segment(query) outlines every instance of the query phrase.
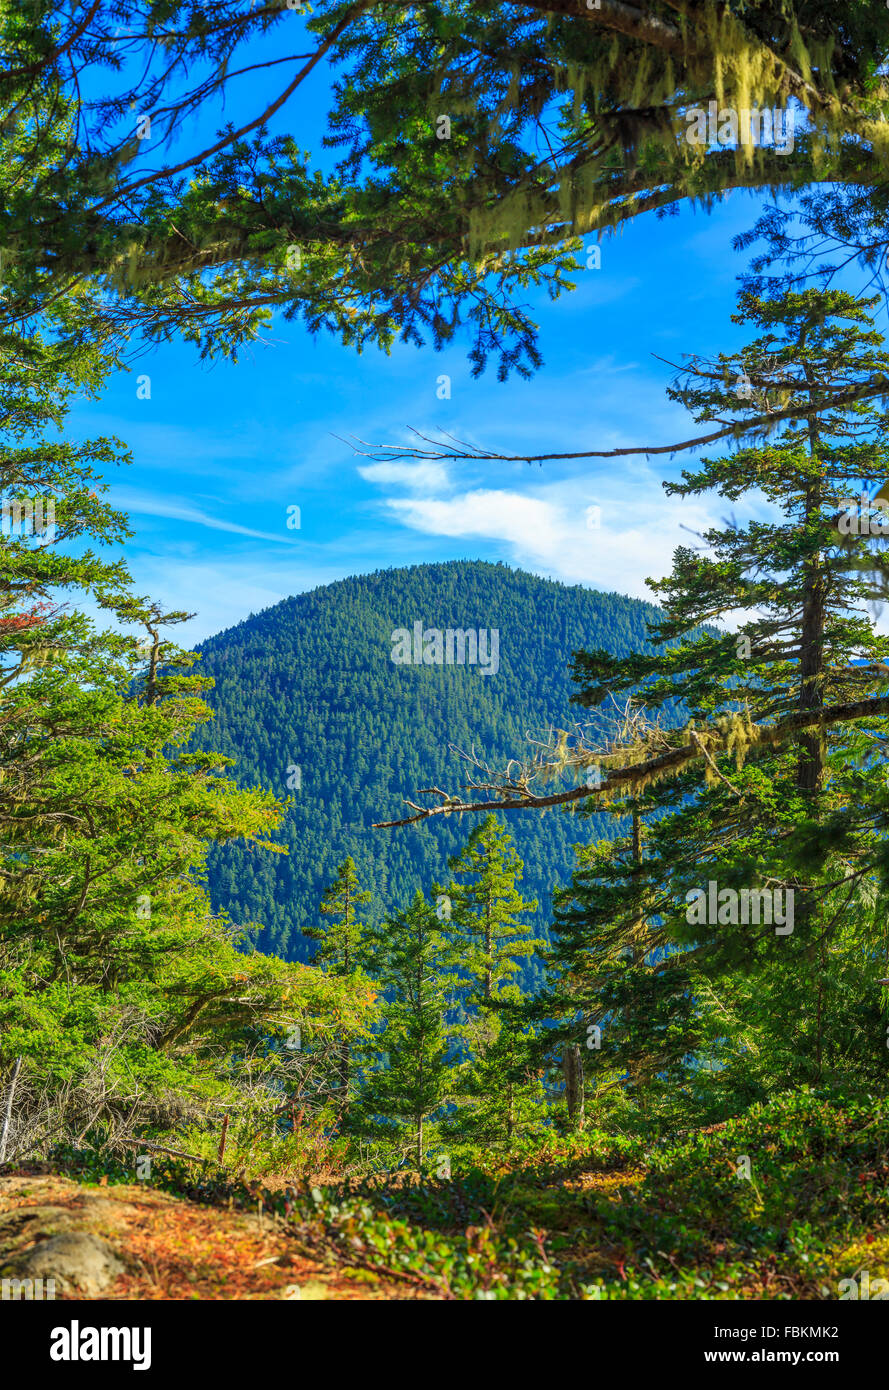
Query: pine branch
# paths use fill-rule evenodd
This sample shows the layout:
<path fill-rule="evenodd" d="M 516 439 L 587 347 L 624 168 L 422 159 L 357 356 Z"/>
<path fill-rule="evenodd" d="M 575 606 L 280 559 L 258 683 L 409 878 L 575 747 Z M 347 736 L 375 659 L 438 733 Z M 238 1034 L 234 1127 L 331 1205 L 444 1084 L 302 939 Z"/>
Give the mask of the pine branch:
<path fill-rule="evenodd" d="M 497 792 L 496 800 L 471 801 L 451 796 L 437 788 L 425 789 L 420 794 L 435 794 L 442 798 L 442 805 L 423 807 L 405 798 L 405 804 L 415 811 L 414 815 L 397 820 L 375 823 L 373 828 L 395 828 L 442 815 L 517 810 L 542 810 L 608 794 L 621 789 L 632 791 L 634 787 L 678 775 L 687 765 L 704 756 L 699 732 L 690 731 L 688 742 L 643 762 L 606 772 L 599 787 L 582 786 L 544 796 L 537 796 L 518 784 L 484 784 L 476 790 Z M 771 725 L 755 729 L 753 743 L 757 749 L 777 746 L 796 733 L 819 724 L 829 725 L 865 718 L 882 718 L 889 715 L 889 695 L 870 699 L 863 699 L 820 709 L 794 712 Z M 726 751 L 729 734 L 716 729 L 707 730 L 709 743 L 719 751 Z"/>

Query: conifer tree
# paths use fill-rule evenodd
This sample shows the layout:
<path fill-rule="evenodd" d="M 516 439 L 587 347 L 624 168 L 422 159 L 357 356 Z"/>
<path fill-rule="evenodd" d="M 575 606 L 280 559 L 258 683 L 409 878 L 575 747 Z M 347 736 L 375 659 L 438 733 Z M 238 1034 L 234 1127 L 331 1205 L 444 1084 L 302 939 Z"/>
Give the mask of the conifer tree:
<path fill-rule="evenodd" d="M 436 911 L 418 891 L 408 909 L 387 919 L 378 935 L 377 979 L 388 1000 L 383 1012 L 385 1026 L 375 1041 L 385 1055 L 382 1067 L 369 1073 L 362 1097 L 362 1112 L 372 1124 L 377 1116 L 410 1133 L 417 1167 L 421 1168 L 428 1137 L 427 1125 L 439 1116 L 453 1089 L 454 1077 L 448 1064 L 450 1049 L 446 1016 L 451 999 L 453 952 Z"/>
<path fill-rule="evenodd" d="M 786 979 L 788 1008 L 756 1019 L 768 1031 L 773 1077 L 816 1082 L 849 1063 L 837 1041 L 851 1032 L 838 979 L 858 902 L 886 893 L 888 792 L 882 761 L 889 702 L 885 639 L 877 635 L 868 608 L 886 598 L 889 563 L 886 554 L 887 413 L 873 382 L 889 383 L 889 356 L 869 314 L 876 304 L 836 290 L 808 290 L 765 300 L 745 291 L 734 319 L 758 333 L 738 352 L 691 360 L 669 394 L 739 446 L 724 458 L 706 459 L 666 490 L 684 496 L 712 491 L 729 503 L 758 494 L 772 516 L 707 530 L 701 550 L 678 548 L 671 576 L 651 584 L 665 615 L 649 629 L 660 649 L 618 659 L 602 650 L 577 653 L 578 703 L 605 713 L 618 693 L 629 699 L 614 736 L 595 744 L 580 729 L 571 745 L 548 748 L 496 775 L 479 762 L 478 800 L 429 788 L 440 804 L 418 807 L 399 824 L 445 815 L 582 805 L 642 819 L 613 860 L 596 849 L 585 852 L 573 892 L 559 909 L 560 1017 L 575 1034 L 573 1049 L 602 1016 L 625 1046 L 612 1056 L 604 1040 L 596 1066 L 615 1065 L 618 1085 L 628 1066 L 652 1078 L 696 1066 L 695 1049 L 724 1049 L 729 1008 L 704 998 L 739 971 Z M 540 779 L 574 771 L 583 784 L 540 793 Z M 886 947 L 877 933 L 868 954 L 876 990 Z M 686 709 L 687 723 L 667 729 L 659 722 L 668 707 Z M 715 631 L 709 626 L 727 613 L 741 616 L 738 632 Z"/>
<path fill-rule="evenodd" d="M 524 901 L 516 887 L 525 869 L 509 834 L 491 815 L 472 831 L 464 848 L 447 862 L 454 876 L 445 893 L 436 888 L 439 904 L 446 906 L 460 977 L 469 980 L 463 991 L 463 1022 L 455 1029 L 468 1053 L 463 1073 L 461 1123 L 468 1133 L 510 1141 L 518 1130 L 539 1116 L 542 1094 L 540 1074 L 528 1058 L 531 1034 L 520 1012 L 526 996 L 515 981 L 521 962 L 545 947 L 545 942 L 530 936 L 529 928 L 519 920 L 521 914 L 537 911 L 537 901 Z"/>
<path fill-rule="evenodd" d="M 754 1025 L 767 1038 L 773 1084 L 819 1080 L 849 1066 L 841 1040 L 848 1032 L 847 956 L 862 893 L 885 892 L 887 793 L 881 749 L 887 731 L 886 646 L 865 610 L 884 593 L 888 562 L 878 539 L 889 531 L 869 493 L 889 476 L 884 409 L 855 398 L 855 384 L 880 372 L 889 380 L 889 358 L 868 314 L 875 302 L 812 290 L 768 302 L 743 294 L 736 319 L 761 331 L 739 355 L 693 361 L 671 393 L 703 418 L 735 413 L 743 437 L 743 411 L 779 410 L 789 398 L 801 407 L 801 417 L 725 458 L 704 461 L 666 489 L 684 496 L 712 491 L 731 503 L 757 488 L 765 495 L 774 518 L 710 529 L 702 538 L 710 554 L 679 548 L 670 577 L 652 585 L 665 610 L 652 635 L 669 647 L 618 661 L 601 651 L 578 654 L 574 670 L 585 706 L 636 688 L 650 710 L 680 698 L 691 716 L 687 728 L 665 732 L 652 723 L 601 752 L 602 799 L 631 789 L 648 822 L 641 859 L 624 848 L 587 851 L 559 914 L 559 957 L 582 1007 L 633 1021 L 634 1047 L 646 1051 L 648 1076 L 690 1057 L 709 1033 L 712 1047 L 726 1051 L 731 1013 L 720 997 L 727 989 L 737 1004 L 746 992 L 731 985 L 739 973 L 769 981 L 767 1010 L 748 991 L 734 1043 Z M 871 990 L 883 968 L 886 942 L 880 932 L 871 939 Z M 737 634 L 700 629 L 728 611 L 741 615 Z M 826 381 L 847 393 L 846 404 L 821 408 Z M 750 897 L 753 892 L 772 895 L 776 922 Z M 716 887 L 718 911 L 701 906 L 711 883 Z M 636 950 L 640 921 L 646 923 L 644 956 Z M 619 1069 L 634 1060 L 618 1050 Z"/>
<path fill-rule="evenodd" d="M 536 1053 L 548 1056 L 560 1048 L 569 1124 L 576 1123 L 570 1084 L 572 1070 L 588 1078 L 587 1101 L 592 1108 L 616 1087 L 635 1098 L 652 1089 L 673 1089 L 688 1082 L 689 1062 L 708 1040 L 691 988 L 692 973 L 680 954 L 671 951 L 669 933 L 656 927 L 645 913 L 654 896 L 641 856 L 637 823 L 657 798 L 636 799 L 634 806 L 615 805 L 614 814 L 625 823 L 624 834 L 577 847 L 577 865 L 570 887 L 555 894 L 548 985 L 529 1007 L 529 1016 L 540 1023 L 558 1019 L 558 1027 L 543 1029 L 538 1036 Z"/>
<path fill-rule="evenodd" d="M 531 370 L 540 360 L 532 321 L 521 302 L 528 284 L 544 283 L 555 295 L 574 271 L 578 237 L 610 231 L 625 220 L 688 198 L 706 207 L 729 187 L 856 186 L 871 227 L 885 227 L 885 191 L 878 177 L 887 149 L 885 61 L 889 14 L 870 0 L 847 0 L 840 25 L 834 7 L 815 0 L 765 0 L 755 5 L 702 0 L 691 9 L 666 0 L 641 9 L 610 1 L 527 0 L 505 8 L 464 0 L 412 6 L 317 4 L 297 17 L 287 5 L 185 7 L 161 35 L 167 63 L 154 62 L 165 8 L 153 2 L 128 11 L 124 34 L 118 0 L 74 0 L 62 27 L 53 0 L 32 0 L 0 10 L 0 187 L 5 213 L 0 330 L 56 308 L 60 292 L 76 285 L 77 303 L 64 331 L 135 336 L 134 326 L 161 341 L 178 331 L 206 351 L 233 351 L 263 330 L 275 308 L 357 346 L 427 339 L 441 347 L 468 325 L 477 370 L 493 352 L 503 372 Z M 344 148 L 337 170 L 322 174 L 303 145 L 301 111 L 308 77 L 329 61 L 337 75 L 326 137 Z M 264 68 L 277 89 L 270 106 L 264 80 L 239 93 L 245 120 L 219 131 L 225 95 L 249 72 Z M 797 123 L 780 141 L 774 112 Z M 136 157 L 148 140 L 151 164 Z"/>
<path fill-rule="evenodd" d="M 443 895 L 450 904 L 450 922 L 459 951 L 461 968 L 472 981 L 471 1002 L 489 1004 L 501 994 L 503 987 L 519 971 L 519 962 L 544 946 L 544 941 L 530 937 L 528 927 L 518 920 L 520 914 L 537 912 L 537 901 L 524 901 L 515 885 L 523 876 L 523 865 L 517 854 L 511 837 L 493 816 L 489 816 L 471 832 L 463 851 L 448 860 L 454 878 Z"/>
<path fill-rule="evenodd" d="M 499 997 L 500 1008 L 482 1008 L 461 1031 L 469 1043 L 471 1056 L 461 1072 L 460 1105 L 455 1122 L 459 1135 L 482 1144 L 503 1143 L 509 1146 L 517 1137 L 542 1126 L 547 1112 L 547 1096 L 543 1083 L 543 1069 L 535 1053 L 535 1034 L 525 1015 L 525 996 L 514 985 L 505 986 Z"/>
<path fill-rule="evenodd" d="M 93 337 L 123 353 L 142 336 L 164 342 L 178 332 L 206 353 L 232 354 L 263 331 L 276 309 L 357 347 L 429 340 L 439 349 L 468 327 L 475 372 L 495 355 L 501 375 L 530 374 L 541 362 L 536 325 L 519 300 L 531 284 L 555 296 L 573 285 L 581 236 L 608 234 L 624 220 L 687 200 L 707 206 L 732 186 L 798 189 L 818 181 L 799 255 L 807 259 L 826 231 L 873 272 L 886 264 L 886 187 L 872 172 L 885 162 L 889 100 L 884 70 L 889 13 L 866 0 L 849 0 L 838 28 L 833 6 L 784 0 L 753 6 L 704 0 L 693 15 L 671 3 L 632 16 L 612 0 L 571 7 L 555 0 L 526 0 L 517 13 L 480 4 L 321 6 L 303 20 L 315 52 L 252 62 L 269 30 L 292 31 L 293 15 L 285 5 L 261 6 L 232 18 L 194 5 L 162 39 L 169 63 L 157 69 L 157 6 L 129 15 L 124 37 L 114 0 L 75 0 L 64 40 L 52 0 L 31 0 L 0 10 L 0 193 L 5 217 L 0 259 L 0 332 L 46 323 L 72 349 Z M 211 143 L 182 141 L 186 113 L 198 113 L 197 131 L 216 121 L 213 105 L 239 76 L 267 63 L 297 63 L 272 108 L 261 102 L 238 132 L 230 125 Z M 309 72 L 328 60 L 340 73 L 327 138 L 346 147 L 337 171 L 323 176 L 298 143 L 299 115 L 285 104 L 300 101 Z M 766 234 L 774 261 L 793 257 L 792 218 L 769 206 L 755 234 Z M 92 102 L 83 93 L 101 88 L 113 72 L 115 96 Z M 264 126 L 271 108 L 285 124 L 273 137 Z M 152 169 L 137 159 L 143 138 L 151 141 Z M 544 138 L 552 158 L 542 164 L 535 150 Z M 559 139 L 552 145 L 552 111 L 558 110 Z M 587 246 L 587 266 L 598 265 L 598 248 Z"/>
<path fill-rule="evenodd" d="M 371 901 L 372 894 L 361 888 L 353 859 L 349 856 L 338 868 L 335 880 L 324 892 L 319 909 L 320 914 L 329 920 L 323 925 L 304 929 L 304 935 L 319 942 L 313 962 L 327 973 L 337 977 L 350 978 L 367 969 L 369 962 L 369 940 L 367 927 L 358 920 L 357 911 Z M 351 1044 L 349 1035 L 344 1032 L 339 1047 L 339 1110 L 341 1122 L 347 1118 L 350 1101 L 351 1071 Z"/>
<path fill-rule="evenodd" d="M 212 682 L 190 672 L 196 658 L 165 638 L 165 625 L 184 619 L 132 594 L 124 564 L 102 559 L 92 547 L 118 543 L 127 533 L 125 519 L 105 504 L 100 466 L 127 461 L 118 440 L 70 441 L 63 433 L 70 396 L 97 390 L 109 363 L 90 345 L 63 354 L 55 344 L 8 336 L 0 365 L 0 483 L 6 499 L 0 545 L 0 1092 L 3 1097 L 2 1149 L 7 1157 L 45 1154 L 50 1144 L 78 1139 L 121 1146 L 132 1133 L 162 1133 L 184 1114 L 205 1118 L 220 1095 L 236 1108 L 245 1098 L 228 1088 L 247 1051 L 309 1016 L 360 1014 L 333 984 L 263 955 L 239 951 L 244 933 L 224 916 L 214 915 L 200 881 L 209 842 L 236 838 L 263 846 L 283 810 L 270 793 L 239 788 L 222 774 L 232 760 L 184 746 L 210 712 L 199 696 Z M 114 615 L 118 626 L 105 632 L 82 611 L 87 607 Z"/>
<path fill-rule="evenodd" d="M 336 877 L 324 892 L 319 909 L 320 914 L 329 920 L 321 926 L 305 928 L 302 934 L 319 942 L 313 960 L 327 972 L 335 975 L 348 976 L 358 969 L 366 968 L 368 961 L 368 935 L 366 926 L 358 920 L 357 910 L 371 902 L 372 894 L 361 888 L 353 859 L 349 855 L 337 868 Z"/>

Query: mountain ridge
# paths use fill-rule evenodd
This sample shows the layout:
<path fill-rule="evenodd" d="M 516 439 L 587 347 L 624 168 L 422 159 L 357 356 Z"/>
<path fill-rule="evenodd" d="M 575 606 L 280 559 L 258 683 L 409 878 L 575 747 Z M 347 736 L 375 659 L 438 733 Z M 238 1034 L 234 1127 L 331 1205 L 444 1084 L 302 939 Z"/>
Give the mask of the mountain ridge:
<path fill-rule="evenodd" d="M 465 767 L 447 748 L 473 749 L 495 769 L 528 750 L 526 736 L 579 722 L 601 728 L 603 716 L 569 705 L 573 687 L 566 670 L 573 650 L 599 645 L 620 655 L 648 647 L 646 625 L 659 610 L 639 600 L 536 576 L 501 562 L 460 560 L 382 570 L 333 582 L 282 601 L 201 643 L 202 669 L 217 682 L 207 699 L 216 714 L 195 742 L 238 758 L 232 774 L 242 785 L 264 785 L 294 799 L 278 838 L 291 852 L 260 859 L 236 844 L 211 848 L 207 880 L 215 909 L 227 909 L 235 920 L 263 923 L 256 944 L 289 958 L 309 959 L 312 946 L 298 931 L 315 921 L 318 901 L 337 864 L 351 852 L 379 913 L 407 901 L 416 889 L 447 878 L 447 855 L 455 853 L 473 828 L 470 820 L 450 819 L 397 830 L 371 831 L 370 821 L 397 819 L 404 811 L 403 798 L 430 784 L 455 789 L 466 780 Z M 544 936 L 553 881 L 566 881 L 573 865 L 572 843 L 618 833 L 612 819 L 551 812 L 507 817 L 526 870 L 522 892 L 540 902 L 533 929 Z M 477 665 L 394 662 L 394 634 L 413 630 L 417 622 L 427 629 L 498 632 L 499 668 L 484 676 Z"/>

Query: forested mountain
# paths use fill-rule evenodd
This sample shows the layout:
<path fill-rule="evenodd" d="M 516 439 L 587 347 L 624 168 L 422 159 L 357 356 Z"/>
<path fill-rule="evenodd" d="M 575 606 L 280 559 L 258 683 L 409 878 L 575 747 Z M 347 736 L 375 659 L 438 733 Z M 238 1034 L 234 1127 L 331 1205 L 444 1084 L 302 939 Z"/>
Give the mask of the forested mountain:
<path fill-rule="evenodd" d="M 432 784 L 455 790 L 467 773 L 447 745 L 475 751 L 495 768 L 528 749 L 527 735 L 543 737 L 551 724 L 566 728 L 589 714 L 569 704 L 573 688 L 567 670 L 573 650 L 600 646 L 619 656 L 646 648 L 646 623 L 658 610 L 637 600 L 542 579 L 501 564 L 457 561 L 382 571 L 350 578 L 286 600 L 203 643 L 201 669 L 216 681 L 207 698 L 217 717 L 200 731 L 199 742 L 238 759 L 233 775 L 245 786 L 261 785 L 293 800 L 279 839 L 290 850 L 287 856 L 234 844 L 212 847 L 208 877 L 214 906 L 227 909 L 236 921 L 261 923 L 257 944 L 292 959 L 310 959 L 313 948 L 299 930 L 316 922 L 319 897 L 341 861 L 350 853 L 378 911 L 408 903 L 416 888 L 447 877 L 447 855 L 457 853 L 473 826 L 456 818 L 392 830 L 373 830 L 370 823 L 404 814 L 402 798 Z M 510 830 L 525 866 L 522 895 L 540 901 L 533 930 L 545 936 L 552 885 L 566 879 L 573 865 L 572 844 L 616 832 L 610 819 L 551 812 L 511 817 Z M 427 629 L 482 629 L 499 633 L 499 660 L 485 676 L 480 665 L 400 665 L 393 662 L 393 633 L 417 622 Z"/>

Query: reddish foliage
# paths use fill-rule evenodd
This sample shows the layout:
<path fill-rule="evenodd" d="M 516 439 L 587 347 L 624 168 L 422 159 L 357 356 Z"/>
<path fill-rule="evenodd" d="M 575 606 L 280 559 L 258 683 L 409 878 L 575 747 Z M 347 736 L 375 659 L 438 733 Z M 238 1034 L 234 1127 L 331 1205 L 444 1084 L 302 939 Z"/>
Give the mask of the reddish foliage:
<path fill-rule="evenodd" d="M 33 629 L 45 625 L 46 620 L 42 615 L 48 612 L 52 605 L 48 602 L 38 602 L 28 609 L 18 614 L 4 616 L 0 617 L 0 634 L 12 634 Z"/>

